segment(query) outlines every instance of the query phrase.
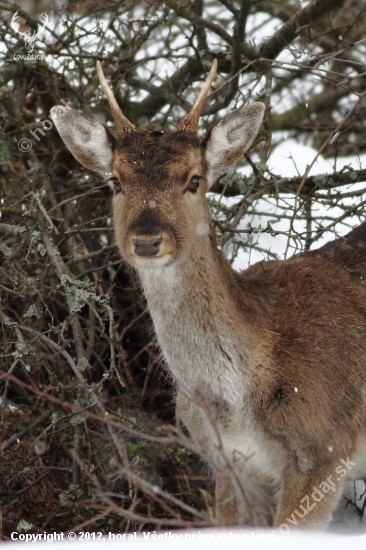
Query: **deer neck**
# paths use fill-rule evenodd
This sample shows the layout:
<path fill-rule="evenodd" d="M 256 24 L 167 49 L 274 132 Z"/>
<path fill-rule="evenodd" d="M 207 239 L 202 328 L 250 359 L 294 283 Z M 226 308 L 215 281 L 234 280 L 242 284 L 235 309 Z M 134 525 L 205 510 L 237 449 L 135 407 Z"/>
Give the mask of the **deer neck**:
<path fill-rule="evenodd" d="M 230 401 L 243 394 L 243 370 L 249 361 L 255 340 L 249 321 L 245 314 L 245 308 L 240 302 L 242 298 L 237 274 L 232 270 L 217 247 L 215 235 L 211 234 L 197 239 L 188 256 L 180 259 L 170 266 L 137 269 L 153 321 L 158 341 L 169 368 L 178 384 L 190 389 L 210 386 L 213 392 Z"/>

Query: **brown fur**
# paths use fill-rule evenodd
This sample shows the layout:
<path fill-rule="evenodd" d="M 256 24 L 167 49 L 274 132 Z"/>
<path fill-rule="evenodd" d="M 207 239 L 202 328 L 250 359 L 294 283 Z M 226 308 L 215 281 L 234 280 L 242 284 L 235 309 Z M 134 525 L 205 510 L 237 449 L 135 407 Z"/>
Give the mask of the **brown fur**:
<path fill-rule="evenodd" d="M 69 148 L 86 167 L 112 172 L 122 185 L 122 192 L 114 196 L 113 205 L 117 243 L 123 257 L 137 269 L 167 366 L 177 384 L 177 414 L 186 426 L 217 477 L 217 518 L 220 523 L 259 525 L 273 523 L 285 531 L 292 526 L 315 528 L 325 528 L 341 495 L 343 480 L 366 475 L 366 223 L 343 238 L 285 261 L 259 262 L 240 274 L 233 271 L 218 248 L 205 195 L 211 178 L 249 147 L 263 114 L 261 104 L 252 104 L 227 117 L 200 143 L 195 136 L 180 131 L 168 136 L 133 131 L 117 141 L 112 155 L 100 127 L 83 119 L 81 114 L 68 110 L 56 120 L 57 127 Z M 301 511 L 301 504 L 329 478 L 335 485 L 306 514 Z M 135 244 L 138 237 L 147 241 L 162 237 L 157 255 L 147 257 L 136 252 Z M 85 145 L 78 137 L 78 123 L 82 133 L 97 131 L 99 141 Z M 336 469 L 349 458 L 358 462 L 339 476 Z M 192 192 L 187 187 L 192 177 L 200 178 L 199 187 Z M 282 493 L 275 513 L 275 489 Z"/>

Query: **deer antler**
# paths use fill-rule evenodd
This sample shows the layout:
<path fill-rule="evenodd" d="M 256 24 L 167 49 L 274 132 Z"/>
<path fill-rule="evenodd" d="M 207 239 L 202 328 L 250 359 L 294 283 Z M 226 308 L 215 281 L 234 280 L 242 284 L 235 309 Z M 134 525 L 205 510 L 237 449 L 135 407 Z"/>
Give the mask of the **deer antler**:
<path fill-rule="evenodd" d="M 136 130 L 136 128 L 125 116 L 118 105 L 113 93 L 108 84 L 105 78 L 101 65 L 98 60 L 96 66 L 100 83 L 107 98 L 110 106 L 112 115 L 114 119 L 117 130 L 119 136 L 122 136 L 128 133 Z"/>
<path fill-rule="evenodd" d="M 210 72 L 203 87 L 190 112 L 186 116 L 178 125 L 177 130 L 190 133 L 196 133 L 198 128 L 198 124 L 199 120 L 206 97 L 211 86 L 216 76 L 217 66 L 217 59 L 214 59 Z"/>
<path fill-rule="evenodd" d="M 13 15 L 11 23 L 11 26 L 15 33 L 18 33 L 20 25 L 18 22 L 18 17 L 19 19 L 18 12 L 17 10 Z"/>
<path fill-rule="evenodd" d="M 39 31 L 37 26 L 37 34 L 38 34 L 42 33 L 45 28 L 47 23 L 48 23 L 49 17 L 45 12 L 42 16 L 43 20 L 43 26 Z"/>
<path fill-rule="evenodd" d="M 27 32 L 23 32 L 19 30 L 20 26 L 20 24 L 18 21 L 19 17 L 18 12 L 17 10 L 13 15 L 11 23 L 11 26 L 15 33 L 17 33 L 24 39 L 29 39 L 30 37 L 30 35 L 28 36 Z"/>

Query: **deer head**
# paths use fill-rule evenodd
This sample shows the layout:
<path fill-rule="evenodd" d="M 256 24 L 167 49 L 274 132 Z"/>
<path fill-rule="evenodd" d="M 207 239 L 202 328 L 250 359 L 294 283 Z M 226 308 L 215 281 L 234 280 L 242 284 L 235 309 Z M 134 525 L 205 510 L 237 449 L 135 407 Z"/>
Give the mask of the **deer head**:
<path fill-rule="evenodd" d="M 216 74 L 217 64 L 215 60 L 204 86 L 189 114 L 178 124 L 177 131 L 169 135 L 137 129 L 122 113 L 107 83 L 99 62 L 96 69 L 102 86 L 108 99 L 118 135 L 116 140 L 103 125 L 67 107 L 57 106 L 51 110 L 52 118 L 65 144 L 77 160 L 84 166 L 98 173 L 108 181 L 114 192 L 113 205 L 117 243 L 124 258 L 133 266 L 138 268 L 168 265 L 185 256 L 196 241 L 209 234 L 209 213 L 205 194 L 222 171 L 239 160 L 250 147 L 258 132 L 264 113 L 264 104 L 255 103 L 242 107 L 216 124 L 201 141 L 196 136 L 199 119 L 205 99 Z"/>

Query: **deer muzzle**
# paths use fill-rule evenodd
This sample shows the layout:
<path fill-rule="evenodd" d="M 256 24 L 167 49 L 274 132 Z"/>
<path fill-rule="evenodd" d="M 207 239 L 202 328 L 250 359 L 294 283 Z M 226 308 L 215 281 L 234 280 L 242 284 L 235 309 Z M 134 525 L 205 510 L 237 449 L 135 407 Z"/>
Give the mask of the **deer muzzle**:
<path fill-rule="evenodd" d="M 133 244 L 134 251 L 136 255 L 144 257 L 149 256 L 155 256 L 159 253 L 160 247 L 162 240 L 162 236 L 153 236 L 151 237 L 147 236 L 143 238 L 139 237 L 134 237 Z"/>
<path fill-rule="evenodd" d="M 131 225 L 124 240 L 123 249 L 124 255 L 129 263 L 136 267 L 149 267 L 167 265 L 176 259 L 178 254 L 178 245 L 173 230 L 168 224 L 160 223 L 153 219 L 145 217 Z"/>

